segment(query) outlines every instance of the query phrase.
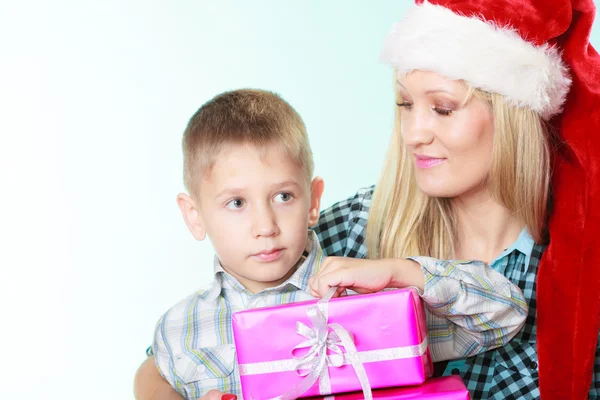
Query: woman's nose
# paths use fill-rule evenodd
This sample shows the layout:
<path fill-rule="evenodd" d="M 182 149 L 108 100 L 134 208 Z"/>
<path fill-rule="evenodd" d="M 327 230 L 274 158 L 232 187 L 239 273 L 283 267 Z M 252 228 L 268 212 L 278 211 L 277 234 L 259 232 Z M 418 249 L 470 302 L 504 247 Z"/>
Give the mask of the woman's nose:
<path fill-rule="evenodd" d="M 419 110 L 415 109 L 415 110 L 404 112 L 401 118 L 400 130 L 405 144 L 411 147 L 418 147 L 419 145 L 428 144 L 432 142 L 434 138 L 434 134 L 432 128 L 431 117 L 427 115 L 426 111 Z"/>

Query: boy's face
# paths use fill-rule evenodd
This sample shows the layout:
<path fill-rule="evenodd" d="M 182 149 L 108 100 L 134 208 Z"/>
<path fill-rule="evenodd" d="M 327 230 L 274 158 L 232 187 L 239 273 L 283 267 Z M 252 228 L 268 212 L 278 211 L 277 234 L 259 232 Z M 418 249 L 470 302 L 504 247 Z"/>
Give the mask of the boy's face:
<path fill-rule="evenodd" d="M 255 293 L 266 288 L 279 285 L 292 275 L 306 244 L 307 228 L 318 221 L 320 200 L 323 189 L 322 178 L 315 178 L 311 184 L 307 183 L 305 170 L 287 157 L 283 151 L 276 146 L 269 147 L 263 152 L 251 145 L 234 145 L 226 148 L 219 154 L 213 168 L 202 177 L 197 200 L 181 194 L 178 201 L 188 225 L 196 239 L 203 240 L 207 234 L 225 271 L 237 278 L 248 290 Z"/>

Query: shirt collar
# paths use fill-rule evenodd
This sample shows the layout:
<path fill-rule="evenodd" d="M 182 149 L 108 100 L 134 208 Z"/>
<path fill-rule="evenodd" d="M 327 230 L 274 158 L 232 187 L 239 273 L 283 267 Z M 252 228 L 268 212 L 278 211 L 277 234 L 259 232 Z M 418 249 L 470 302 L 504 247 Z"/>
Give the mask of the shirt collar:
<path fill-rule="evenodd" d="M 498 263 L 502 259 L 514 251 L 518 251 L 526 256 L 525 262 L 525 266 L 529 265 L 531 254 L 535 243 L 533 239 L 530 235 L 525 228 L 520 232 L 520 233 L 516 241 L 514 242 L 497 257 L 490 265 L 492 267 Z"/>
<path fill-rule="evenodd" d="M 308 283 L 309 278 L 315 274 L 320 268 L 324 255 L 319 243 L 318 237 L 314 231 L 308 230 L 305 250 L 302 256 L 298 262 L 299 264 L 294 274 L 284 282 L 276 287 L 265 289 L 261 293 L 269 291 L 284 292 L 291 289 L 300 290 L 310 293 L 310 289 Z M 208 290 L 207 297 L 210 299 L 214 299 L 219 296 L 224 288 L 235 290 L 239 292 L 246 292 L 251 295 L 236 279 L 225 271 L 217 257 L 215 255 L 214 262 L 214 279 L 212 287 Z"/>

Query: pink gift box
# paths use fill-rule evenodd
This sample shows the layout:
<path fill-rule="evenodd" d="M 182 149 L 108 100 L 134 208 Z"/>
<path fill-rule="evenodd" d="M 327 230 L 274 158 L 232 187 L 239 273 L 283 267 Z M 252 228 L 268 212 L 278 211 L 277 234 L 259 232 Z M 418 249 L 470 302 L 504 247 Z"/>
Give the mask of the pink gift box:
<path fill-rule="evenodd" d="M 431 357 L 427 345 L 427 335 L 425 314 L 422 302 L 415 289 L 407 288 L 364 295 L 354 295 L 332 299 L 327 303 L 329 339 L 337 339 L 332 329 L 338 324 L 349 333 L 349 340 L 354 343 L 357 357 L 364 368 L 371 389 L 422 384 L 432 373 Z M 306 374 L 319 368 L 299 368 L 299 357 L 306 356 L 307 348 L 298 349 L 309 336 L 297 333 L 297 323 L 302 323 L 307 328 L 314 329 L 315 321 L 308 318 L 307 311 L 315 309 L 317 304 L 316 300 L 271 307 L 247 310 L 233 314 L 233 331 L 244 400 L 269 399 L 289 393 L 306 378 Z M 327 347 L 329 362 L 321 371 L 320 379 L 295 397 L 314 396 L 357 391 L 362 389 L 355 364 L 348 364 L 353 359 L 351 346 L 343 346 L 342 355 L 334 348 Z M 330 382 L 330 389 L 320 386 L 324 381 Z"/>
<path fill-rule="evenodd" d="M 373 391 L 373 399 L 386 400 L 403 400 L 414 399 L 437 400 L 469 400 L 470 396 L 468 391 L 460 377 L 454 375 L 452 376 L 430 379 L 421 385 L 409 387 L 381 389 Z M 339 395 L 329 396 L 327 400 L 364 400 L 363 392 L 357 392 Z M 324 399 L 323 397 L 313 397 L 309 400 L 319 400 Z"/>

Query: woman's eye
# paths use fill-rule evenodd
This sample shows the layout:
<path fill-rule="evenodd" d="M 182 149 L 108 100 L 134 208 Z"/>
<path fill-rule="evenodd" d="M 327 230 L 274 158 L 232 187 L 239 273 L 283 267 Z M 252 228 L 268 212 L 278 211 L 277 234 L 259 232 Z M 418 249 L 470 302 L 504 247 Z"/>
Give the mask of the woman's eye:
<path fill-rule="evenodd" d="M 292 198 L 292 194 L 291 193 L 283 192 L 282 193 L 278 193 L 275 197 L 275 201 L 279 203 L 285 203 L 289 202 Z"/>
<path fill-rule="evenodd" d="M 243 207 L 245 203 L 243 199 L 241 199 L 237 198 L 239 199 L 234 199 L 230 201 L 226 204 L 226 208 L 231 209 L 239 209 Z"/>
<path fill-rule="evenodd" d="M 449 116 L 452 112 L 452 110 L 435 107 L 434 106 L 433 110 L 440 115 L 445 116 Z"/>
<path fill-rule="evenodd" d="M 397 106 L 403 108 L 408 109 L 406 110 L 411 110 L 412 108 L 412 103 L 404 102 L 400 103 L 397 103 Z"/>

